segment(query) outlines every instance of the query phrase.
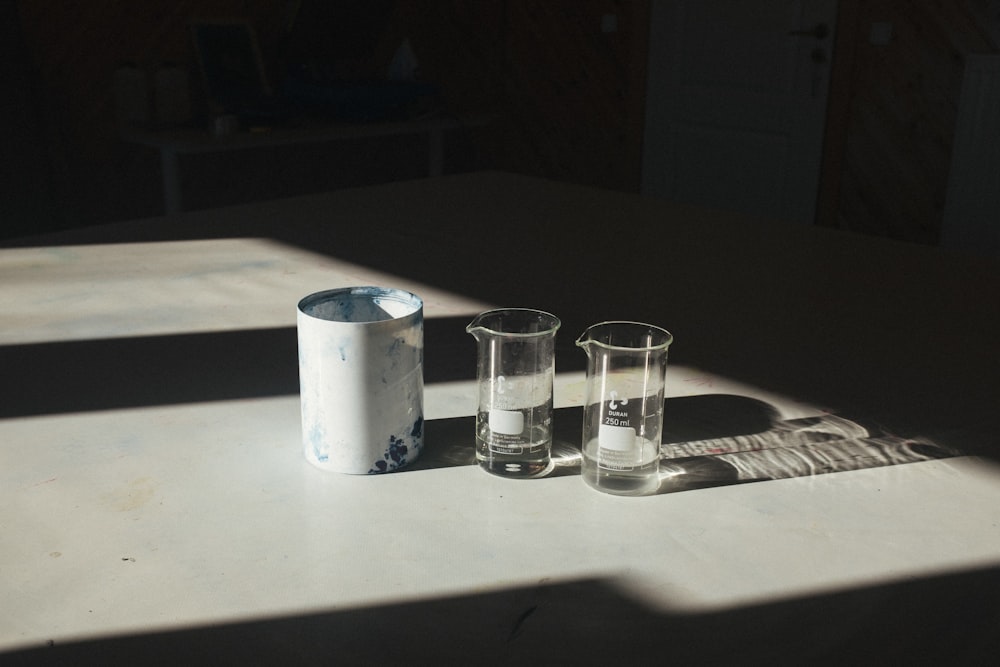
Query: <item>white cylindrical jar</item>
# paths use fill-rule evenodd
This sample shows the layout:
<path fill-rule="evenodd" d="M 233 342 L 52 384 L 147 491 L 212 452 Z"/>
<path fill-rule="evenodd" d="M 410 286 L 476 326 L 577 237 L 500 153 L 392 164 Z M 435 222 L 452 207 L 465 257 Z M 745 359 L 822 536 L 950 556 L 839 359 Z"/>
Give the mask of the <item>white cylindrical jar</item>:
<path fill-rule="evenodd" d="M 325 470 L 356 474 L 371 474 L 395 470 L 414 461 L 423 447 L 423 301 L 416 295 L 399 289 L 365 286 L 334 289 L 312 294 L 299 301 L 297 317 L 303 449 L 307 460 Z"/>

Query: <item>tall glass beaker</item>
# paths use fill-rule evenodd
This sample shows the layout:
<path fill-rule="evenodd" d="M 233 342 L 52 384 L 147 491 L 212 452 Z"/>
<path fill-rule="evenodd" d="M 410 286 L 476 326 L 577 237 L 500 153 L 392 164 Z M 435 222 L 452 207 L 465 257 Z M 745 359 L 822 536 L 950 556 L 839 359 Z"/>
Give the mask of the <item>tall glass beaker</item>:
<path fill-rule="evenodd" d="M 576 342 L 588 355 L 584 405 L 582 474 L 586 483 L 595 489 L 616 495 L 643 495 L 657 491 L 659 481 L 658 472 L 664 399 L 664 387 L 668 348 L 674 338 L 666 330 L 647 324 L 617 321 L 599 323 L 588 328 Z"/>
<path fill-rule="evenodd" d="M 488 311 L 479 315 L 465 328 L 478 342 L 477 384 L 478 388 L 478 406 L 476 424 L 476 456 L 480 466 L 489 472 L 500 476 L 524 478 L 542 476 L 552 469 L 551 459 L 554 359 L 554 340 L 561 321 L 550 313 L 529 309 L 513 308 Z"/>

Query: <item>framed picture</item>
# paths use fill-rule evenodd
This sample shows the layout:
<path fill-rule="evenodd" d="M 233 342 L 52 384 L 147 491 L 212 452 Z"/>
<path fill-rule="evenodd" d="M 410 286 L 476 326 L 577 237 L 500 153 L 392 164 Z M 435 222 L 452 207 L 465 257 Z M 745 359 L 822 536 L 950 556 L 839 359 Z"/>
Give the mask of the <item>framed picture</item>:
<path fill-rule="evenodd" d="M 224 111 L 235 112 L 258 105 L 271 97 L 272 93 L 264 68 L 255 31 L 249 21 L 236 19 L 226 20 L 195 20 L 190 25 L 201 71 L 206 87 L 206 93 L 210 103 Z"/>

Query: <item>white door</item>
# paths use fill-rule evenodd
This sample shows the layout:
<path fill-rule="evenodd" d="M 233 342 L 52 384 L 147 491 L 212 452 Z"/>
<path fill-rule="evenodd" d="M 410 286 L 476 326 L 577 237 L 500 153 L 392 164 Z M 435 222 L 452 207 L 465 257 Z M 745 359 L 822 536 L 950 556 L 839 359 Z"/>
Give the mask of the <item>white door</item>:
<path fill-rule="evenodd" d="M 809 224 L 814 223 L 837 0 L 653 0 L 652 7 L 642 179 L 642 193 L 682 202 L 740 211 Z"/>

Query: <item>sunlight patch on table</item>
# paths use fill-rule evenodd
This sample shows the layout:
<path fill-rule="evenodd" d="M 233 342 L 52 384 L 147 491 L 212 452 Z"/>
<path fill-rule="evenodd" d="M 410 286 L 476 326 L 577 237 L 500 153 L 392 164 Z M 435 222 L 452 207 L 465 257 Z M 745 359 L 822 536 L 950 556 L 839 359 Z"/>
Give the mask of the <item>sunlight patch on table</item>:
<path fill-rule="evenodd" d="M 297 301 L 311 292 L 340 287 L 372 284 L 409 290 L 424 299 L 425 317 L 471 316 L 493 306 L 402 277 L 304 250 L 272 240 L 255 238 L 231 238 L 227 239 L 9 249 L 0 254 L 0 308 L 5 326 L 0 327 L 0 344 L 18 344 L 295 326 Z"/>

